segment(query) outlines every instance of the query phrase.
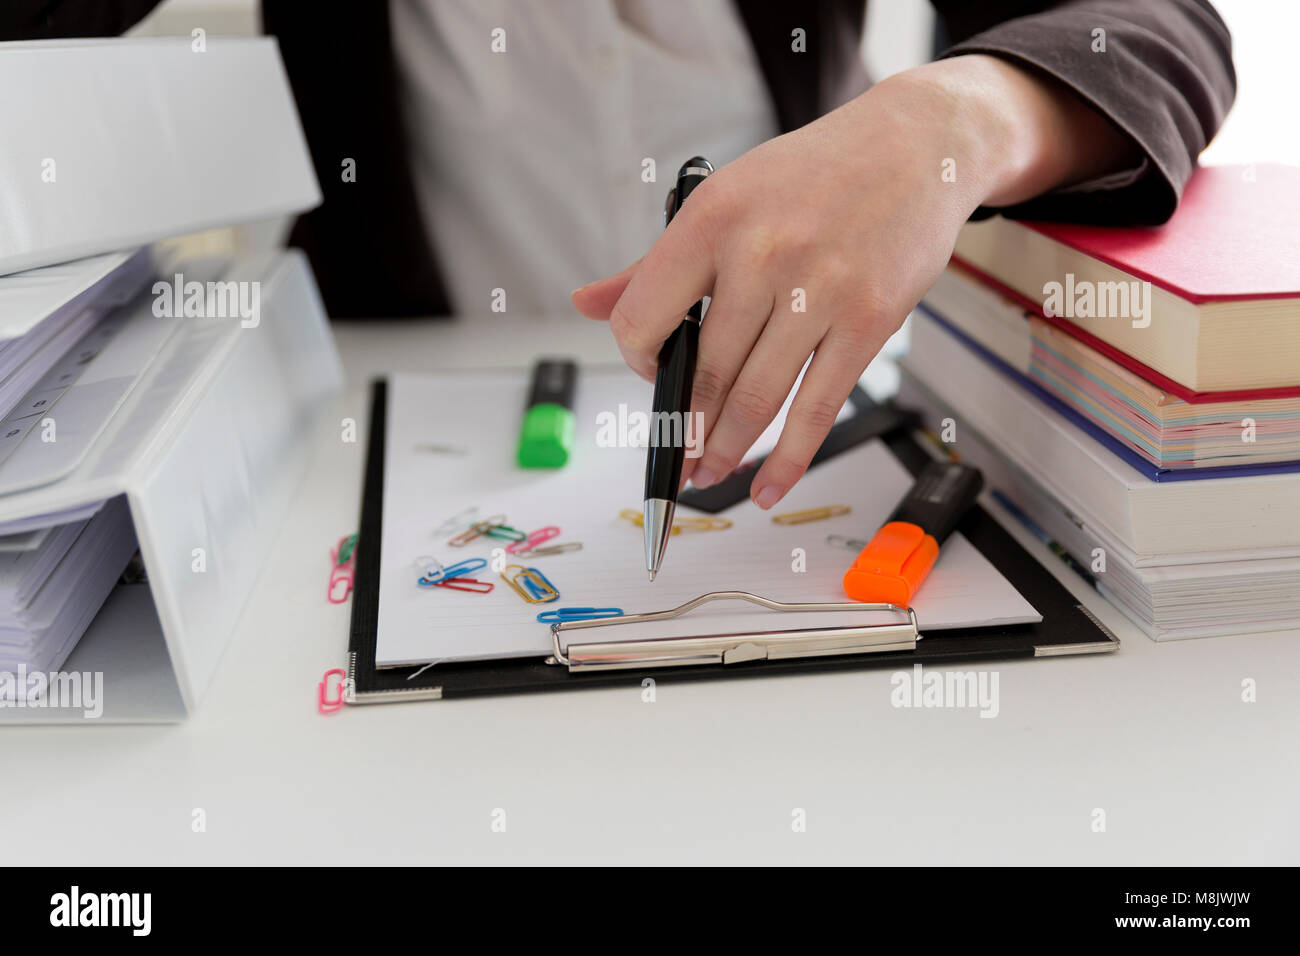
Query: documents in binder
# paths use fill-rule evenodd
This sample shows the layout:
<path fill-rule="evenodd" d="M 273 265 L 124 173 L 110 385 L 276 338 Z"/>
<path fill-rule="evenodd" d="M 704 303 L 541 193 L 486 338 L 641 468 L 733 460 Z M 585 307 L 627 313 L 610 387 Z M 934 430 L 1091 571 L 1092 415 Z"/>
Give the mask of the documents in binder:
<path fill-rule="evenodd" d="M 71 356 L 77 373 L 68 384 L 36 387 L 0 424 L 0 437 L 16 432 L 8 447 L 0 443 L 0 531 L 13 537 L 0 540 L 0 671 L 103 671 L 103 721 L 179 720 L 195 704 L 211 679 L 304 465 L 310 427 L 342 382 L 339 362 L 306 260 L 296 251 L 246 260 L 180 264 L 186 274 L 260 284 L 262 320 L 256 329 L 242 328 L 239 318 L 157 318 L 148 286 L 123 306 L 108 311 L 94 329 L 103 339 Z M 107 616 L 94 616 L 138 546 L 147 585 L 127 585 Z M 0 722 L 80 720 L 82 714 L 46 708 L 0 706 Z M 46 441 L 49 427 L 57 429 L 57 441 Z"/>

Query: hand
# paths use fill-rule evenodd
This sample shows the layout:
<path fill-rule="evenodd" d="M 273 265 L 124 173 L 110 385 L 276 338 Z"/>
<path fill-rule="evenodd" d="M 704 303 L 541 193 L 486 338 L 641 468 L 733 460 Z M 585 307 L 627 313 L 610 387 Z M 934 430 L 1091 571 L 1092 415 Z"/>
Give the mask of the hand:
<path fill-rule="evenodd" d="M 754 478 L 750 495 L 762 509 L 775 505 L 801 477 L 864 369 L 945 267 L 959 229 L 977 205 L 1019 202 L 1060 183 L 1110 168 L 1125 151 L 1126 139 L 1069 92 L 993 57 L 962 56 L 896 75 L 851 102 L 800 130 L 769 141 L 720 169 L 699 185 L 645 257 L 622 272 L 574 291 L 574 306 L 588 318 L 607 319 L 623 357 L 634 372 L 653 381 L 659 348 L 694 301 L 712 296 L 702 329 L 692 402 L 704 425 L 704 455 L 687 461 L 683 477 L 704 488 L 731 472 L 777 413 L 812 355 L 776 447 Z"/>

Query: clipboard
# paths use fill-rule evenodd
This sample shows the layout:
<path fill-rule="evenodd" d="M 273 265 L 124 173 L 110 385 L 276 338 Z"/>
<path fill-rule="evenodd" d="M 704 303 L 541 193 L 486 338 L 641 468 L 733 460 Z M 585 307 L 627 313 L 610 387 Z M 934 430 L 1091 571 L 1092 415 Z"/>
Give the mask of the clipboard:
<path fill-rule="evenodd" d="M 616 639 L 617 622 L 647 615 L 554 624 L 553 651 L 548 657 L 455 662 L 406 667 L 376 667 L 386 427 L 388 404 L 387 382 L 373 382 L 361 511 L 356 548 L 347 667 L 341 695 L 344 703 L 359 704 L 441 699 L 612 686 L 638 686 L 645 677 L 666 681 L 807 674 L 866 667 L 940 666 L 948 664 L 1114 652 L 1120 641 L 978 504 L 957 527 L 1043 615 L 1039 623 L 943 630 L 921 635 L 909 610 L 888 605 L 851 605 L 873 618 L 859 627 L 780 629 L 779 614 L 785 610 L 810 610 L 808 605 L 783 605 L 746 592 L 719 592 L 687 603 L 729 599 L 761 604 L 774 611 L 772 631 L 626 641 Z M 931 458 L 911 433 L 912 416 L 890 404 L 878 405 L 858 389 L 852 401 L 886 432 L 858 428 L 858 442 L 879 436 L 911 474 L 918 474 Z M 685 605 L 648 615 L 685 615 L 693 608 Z M 582 632 L 612 627 L 590 642 Z M 842 611 L 845 606 L 821 606 Z"/>

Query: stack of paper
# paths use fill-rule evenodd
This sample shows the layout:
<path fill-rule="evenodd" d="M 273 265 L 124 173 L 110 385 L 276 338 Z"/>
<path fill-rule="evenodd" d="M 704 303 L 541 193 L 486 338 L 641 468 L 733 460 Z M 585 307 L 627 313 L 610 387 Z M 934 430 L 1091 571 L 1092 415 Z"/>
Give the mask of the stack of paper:
<path fill-rule="evenodd" d="M 90 520 L 60 526 L 30 540 L 0 539 L 0 549 L 15 545 L 17 549 L 0 551 L 0 672 L 28 673 L 53 671 L 65 660 L 109 594 L 136 548 L 125 500 L 115 498 Z M 25 683 L 19 680 L 8 685 L 21 691 Z M 36 540 L 35 547 L 23 547 Z"/>

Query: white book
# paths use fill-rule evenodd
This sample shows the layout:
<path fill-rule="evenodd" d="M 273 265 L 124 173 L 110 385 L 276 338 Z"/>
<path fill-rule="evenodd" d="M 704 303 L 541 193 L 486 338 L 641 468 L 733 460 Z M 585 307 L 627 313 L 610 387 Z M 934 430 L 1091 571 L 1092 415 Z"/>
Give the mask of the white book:
<path fill-rule="evenodd" d="M 957 271 L 950 266 L 939 277 L 922 300 L 950 322 L 1023 375 L 1031 375 L 1033 339 L 1028 316 L 1022 307 L 994 290 Z"/>
<path fill-rule="evenodd" d="M 0 43 L 0 240 L 0 275 L 146 244 L 161 238 L 303 211 L 319 203 L 320 193 L 275 39 L 209 37 L 204 52 L 195 52 L 188 37 Z"/>
<path fill-rule="evenodd" d="M 911 318 L 912 349 L 901 364 L 951 410 L 959 435 L 964 422 L 976 429 L 1018 467 L 1030 474 L 1070 510 L 1083 515 L 1141 556 L 1275 549 L 1290 553 L 1300 546 L 1300 475 L 1287 474 L 1155 482 L 1137 472 L 1068 420 L 1015 384 L 931 319 L 918 311 Z"/>
<path fill-rule="evenodd" d="M 1039 485 L 1038 481 L 1016 466 L 971 427 L 961 429 L 954 448 L 964 461 L 982 470 L 988 490 L 999 492 L 1091 573 L 1098 589 L 1151 638 L 1158 641 L 1264 632 L 1300 626 L 1300 551 L 1287 555 L 1265 552 L 1200 553 L 1164 557 L 1137 556 L 1111 535 L 1070 510 Z M 920 409 L 929 428 L 953 414 L 924 386 L 904 369 L 898 399 L 905 407 Z"/>

